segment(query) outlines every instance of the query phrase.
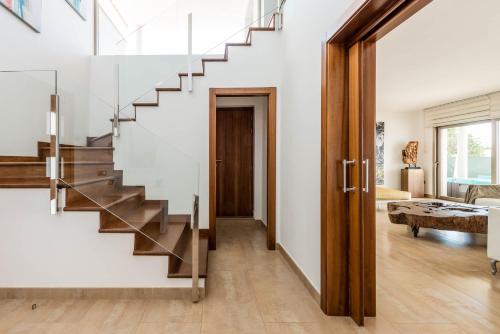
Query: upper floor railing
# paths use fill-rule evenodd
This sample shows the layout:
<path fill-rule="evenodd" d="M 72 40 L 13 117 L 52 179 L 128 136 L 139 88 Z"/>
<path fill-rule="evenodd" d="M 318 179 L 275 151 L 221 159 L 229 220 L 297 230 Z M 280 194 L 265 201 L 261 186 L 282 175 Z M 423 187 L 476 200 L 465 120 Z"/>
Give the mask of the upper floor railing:
<path fill-rule="evenodd" d="M 188 46 L 186 38 L 187 34 L 187 16 L 191 13 L 194 19 L 192 26 L 193 35 L 192 50 L 194 54 L 200 54 L 210 49 L 213 54 L 220 54 L 224 49 L 212 49 L 219 41 L 227 39 L 227 32 L 237 31 L 243 26 L 251 25 L 257 27 L 267 26 L 272 17 L 272 13 L 278 6 L 278 0 L 243 0 L 225 1 L 185 0 L 159 1 L 152 9 L 139 2 L 118 3 L 111 0 L 98 0 L 96 8 L 96 21 L 97 55 L 173 55 L 186 54 Z M 243 32 L 232 37 L 234 41 L 241 40 L 244 36 Z"/>

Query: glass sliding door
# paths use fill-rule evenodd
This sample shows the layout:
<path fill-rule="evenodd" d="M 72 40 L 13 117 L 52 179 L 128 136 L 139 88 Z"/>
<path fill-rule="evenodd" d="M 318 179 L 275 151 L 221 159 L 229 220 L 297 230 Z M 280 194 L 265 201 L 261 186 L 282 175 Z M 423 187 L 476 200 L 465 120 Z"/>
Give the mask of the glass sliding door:
<path fill-rule="evenodd" d="M 463 199 L 469 185 L 487 185 L 495 182 L 494 177 L 496 169 L 493 157 L 495 153 L 493 149 L 496 132 L 493 127 L 498 125 L 493 121 L 469 124 L 438 128 L 438 149 L 439 169 L 437 181 L 438 185 L 439 196 L 452 198 Z"/>

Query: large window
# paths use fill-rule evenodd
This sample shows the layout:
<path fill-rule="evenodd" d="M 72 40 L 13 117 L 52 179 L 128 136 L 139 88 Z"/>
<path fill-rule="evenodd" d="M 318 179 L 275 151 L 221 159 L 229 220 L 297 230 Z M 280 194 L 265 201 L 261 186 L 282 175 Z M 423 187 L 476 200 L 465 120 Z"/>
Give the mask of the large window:
<path fill-rule="evenodd" d="M 438 128 L 438 159 L 439 163 L 438 184 L 439 196 L 444 197 L 459 198 L 463 199 L 469 185 L 485 185 L 495 183 L 496 168 L 493 157 L 496 152 L 493 152 L 495 133 L 493 126 L 497 126 L 496 122 L 489 121 L 485 122 Z"/>

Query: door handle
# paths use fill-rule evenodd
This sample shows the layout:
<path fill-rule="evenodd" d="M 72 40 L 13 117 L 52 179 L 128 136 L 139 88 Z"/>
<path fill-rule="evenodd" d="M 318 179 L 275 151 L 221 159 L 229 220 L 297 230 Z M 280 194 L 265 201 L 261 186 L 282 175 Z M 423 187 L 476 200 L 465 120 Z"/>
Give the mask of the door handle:
<path fill-rule="evenodd" d="M 357 162 L 354 160 L 348 160 L 344 159 L 343 162 L 343 192 L 346 193 L 352 191 L 353 191 L 357 188 L 355 187 L 348 187 L 347 184 L 347 165 L 353 165 Z"/>
<path fill-rule="evenodd" d="M 222 160 L 216 160 L 216 163 L 222 163 Z"/>
<path fill-rule="evenodd" d="M 369 191 L 369 159 L 365 159 L 363 162 L 363 164 L 365 167 L 365 187 L 363 187 L 363 191 L 366 193 L 370 192 Z"/>

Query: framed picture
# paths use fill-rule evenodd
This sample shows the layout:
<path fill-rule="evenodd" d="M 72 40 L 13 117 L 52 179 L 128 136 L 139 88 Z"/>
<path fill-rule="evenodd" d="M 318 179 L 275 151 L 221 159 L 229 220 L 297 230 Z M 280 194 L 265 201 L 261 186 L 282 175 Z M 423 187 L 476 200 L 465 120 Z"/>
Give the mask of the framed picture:
<path fill-rule="evenodd" d="M 0 5 L 1 5 L 8 10 L 32 29 L 37 32 L 41 32 L 41 22 L 42 4 L 42 0 L 0 0 Z"/>
<path fill-rule="evenodd" d="M 384 185 L 384 146 L 385 126 L 384 122 L 376 122 L 376 141 L 375 139 L 376 146 L 376 185 Z"/>
<path fill-rule="evenodd" d="M 88 0 L 65 0 L 83 20 L 86 20 L 87 10 L 87 4 Z"/>

